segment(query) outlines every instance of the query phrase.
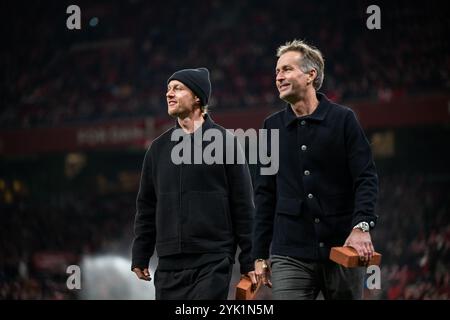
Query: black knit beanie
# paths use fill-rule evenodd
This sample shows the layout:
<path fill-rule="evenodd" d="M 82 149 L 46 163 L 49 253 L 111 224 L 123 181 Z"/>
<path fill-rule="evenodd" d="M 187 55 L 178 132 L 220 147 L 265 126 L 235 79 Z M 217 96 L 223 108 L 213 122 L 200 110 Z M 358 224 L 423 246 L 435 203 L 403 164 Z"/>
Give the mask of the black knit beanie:
<path fill-rule="evenodd" d="M 211 91 L 211 84 L 209 76 L 209 70 L 206 68 L 198 68 L 196 69 L 185 69 L 177 71 L 168 79 L 167 84 L 172 80 L 177 80 L 181 82 L 191 89 L 195 95 L 199 98 L 202 106 L 207 106 L 210 97 Z"/>

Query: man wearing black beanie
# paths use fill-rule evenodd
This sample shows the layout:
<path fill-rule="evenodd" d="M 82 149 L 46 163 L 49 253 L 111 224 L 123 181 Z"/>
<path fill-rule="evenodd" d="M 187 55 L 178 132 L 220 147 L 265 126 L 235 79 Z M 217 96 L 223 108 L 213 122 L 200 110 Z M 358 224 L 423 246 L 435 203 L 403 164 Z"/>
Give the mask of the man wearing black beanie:
<path fill-rule="evenodd" d="M 211 84 L 207 68 L 177 70 L 168 80 L 166 97 L 168 106 L 168 114 L 176 119 L 175 125 L 153 141 L 145 156 L 137 202 L 137 210 L 135 220 L 135 236 L 132 249 L 132 270 L 140 279 L 151 280 L 151 273 L 147 266 L 156 246 L 159 258 L 158 266 L 155 275 L 155 285 L 156 299 L 227 299 L 235 253 L 239 244 L 241 251 L 239 258 L 241 274 L 247 274 L 256 285 L 251 255 L 251 232 L 254 207 L 252 186 L 248 165 L 232 163 L 198 164 L 194 161 L 176 164 L 173 158 L 173 150 L 180 143 L 187 143 L 192 150 L 191 155 L 206 148 L 210 142 L 196 143 L 195 135 L 214 129 L 220 132 L 224 140 L 232 134 L 214 122 L 206 111 L 211 93 Z M 233 150 L 224 149 L 224 160 L 227 152 L 233 152 L 236 158 L 244 156 L 235 136 Z M 180 139 L 173 139 L 174 133 L 179 134 Z"/>
<path fill-rule="evenodd" d="M 209 76 L 209 72 L 207 68 L 200 68 L 196 69 L 185 69 L 175 72 L 167 81 L 168 85 L 172 80 L 177 80 L 181 82 L 189 88 L 199 99 L 200 108 L 204 111 L 208 104 L 211 92 L 211 84 Z"/>

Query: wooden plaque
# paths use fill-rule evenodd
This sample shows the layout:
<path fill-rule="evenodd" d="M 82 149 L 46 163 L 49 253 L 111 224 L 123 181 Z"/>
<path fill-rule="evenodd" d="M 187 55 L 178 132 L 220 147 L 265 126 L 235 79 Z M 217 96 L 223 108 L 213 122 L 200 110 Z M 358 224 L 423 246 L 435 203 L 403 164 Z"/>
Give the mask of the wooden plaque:
<path fill-rule="evenodd" d="M 253 285 L 249 277 L 247 276 L 243 276 L 239 282 L 236 287 L 236 294 L 235 299 L 238 300 L 253 300 L 261 286 L 261 282 L 257 282 L 259 283 L 257 285 Z"/>
<path fill-rule="evenodd" d="M 367 263 L 365 263 L 359 259 L 359 255 L 357 254 L 356 250 L 351 247 L 345 246 L 347 247 L 332 247 L 330 253 L 330 259 L 335 262 L 343 266 L 348 268 L 365 266 L 372 265 L 379 265 L 381 261 L 381 254 L 374 252 L 372 259 Z"/>

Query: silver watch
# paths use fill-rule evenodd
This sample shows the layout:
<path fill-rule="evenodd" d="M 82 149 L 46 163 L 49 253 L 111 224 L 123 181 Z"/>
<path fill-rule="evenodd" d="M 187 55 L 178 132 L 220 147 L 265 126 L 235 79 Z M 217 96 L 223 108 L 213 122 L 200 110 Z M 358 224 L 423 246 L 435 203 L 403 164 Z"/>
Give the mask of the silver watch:
<path fill-rule="evenodd" d="M 363 231 L 364 232 L 368 232 L 370 229 L 369 223 L 368 223 L 364 221 L 363 222 L 359 222 L 358 224 L 353 227 L 353 229 L 359 229 Z"/>

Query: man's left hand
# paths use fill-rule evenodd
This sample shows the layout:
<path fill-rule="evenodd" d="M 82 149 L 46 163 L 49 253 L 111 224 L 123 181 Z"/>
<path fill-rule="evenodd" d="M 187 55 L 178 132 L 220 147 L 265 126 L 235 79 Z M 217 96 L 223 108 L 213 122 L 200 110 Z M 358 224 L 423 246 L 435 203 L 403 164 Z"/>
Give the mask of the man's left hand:
<path fill-rule="evenodd" d="M 371 239 L 370 232 L 364 232 L 359 229 L 353 229 L 352 231 L 346 240 L 343 246 L 349 246 L 354 248 L 357 252 L 360 258 L 364 262 L 369 262 L 372 257 L 374 252 L 374 248 Z"/>
<path fill-rule="evenodd" d="M 246 274 L 251 280 L 252 284 L 256 285 L 258 282 L 256 276 L 255 271 L 251 271 Z"/>

